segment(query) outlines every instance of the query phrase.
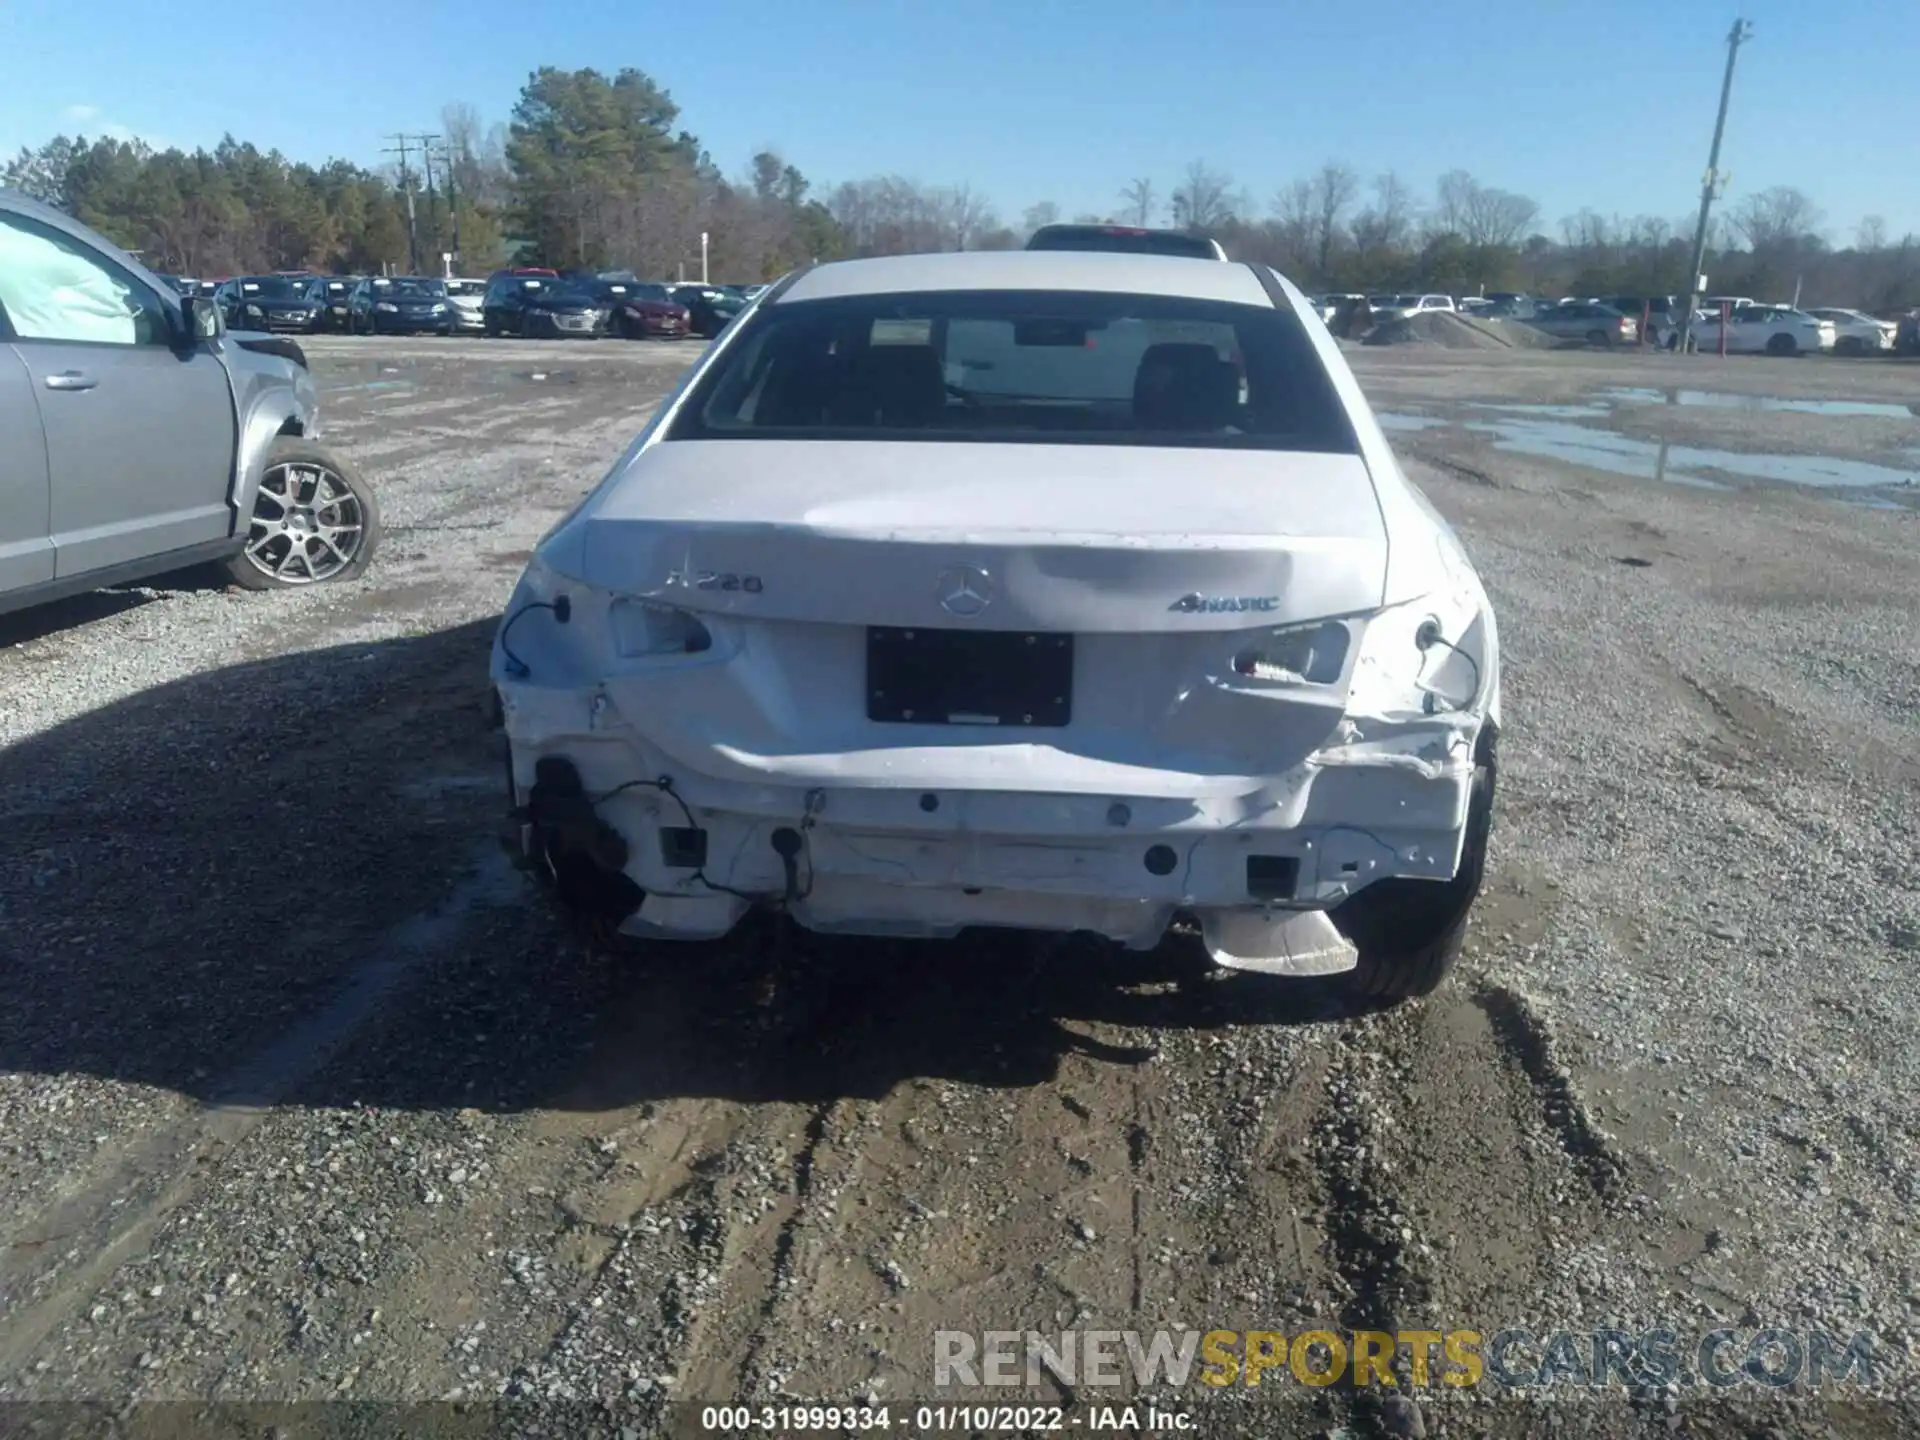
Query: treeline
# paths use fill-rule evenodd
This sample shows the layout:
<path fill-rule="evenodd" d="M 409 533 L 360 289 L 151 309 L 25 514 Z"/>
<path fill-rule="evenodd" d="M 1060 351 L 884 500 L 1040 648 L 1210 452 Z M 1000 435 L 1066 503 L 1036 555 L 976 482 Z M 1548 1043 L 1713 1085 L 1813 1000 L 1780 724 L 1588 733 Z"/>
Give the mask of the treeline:
<path fill-rule="evenodd" d="M 703 239 L 714 279 L 765 280 L 807 261 L 914 251 L 1017 247 L 1037 226 L 1061 219 L 1184 227 L 1216 235 L 1235 258 L 1271 263 L 1309 291 L 1517 289 L 1539 294 L 1673 293 L 1685 287 L 1693 220 L 1580 212 L 1547 231 L 1536 202 L 1454 170 L 1423 197 L 1392 172 L 1368 180 L 1346 164 L 1331 161 L 1259 202 L 1231 177 L 1197 160 L 1170 184 L 1151 176 L 1132 180 L 1104 213 L 1067 215 L 1043 200 L 1010 224 L 970 185 L 930 186 L 900 175 L 844 182 L 822 191 L 775 149 L 762 151 L 730 177 L 686 128 L 668 92 L 639 69 L 566 71 L 548 67 L 531 74 L 507 123 L 486 126 L 469 105 L 447 106 L 432 146 L 380 171 L 337 159 L 316 167 L 229 137 L 211 151 L 155 150 L 139 142 L 61 136 L 0 166 L 0 184 L 17 186 L 66 209 L 166 271 L 204 276 L 303 267 L 345 272 L 439 270 L 444 251 L 468 274 L 511 262 L 630 268 L 657 279 L 699 275 Z M 1843 249 L 1828 243 L 1817 206 L 1797 190 L 1776 187 L 1719 208 L 1707 263 L 1712 290 L 1763 297 L 1887 310 L 1920 304 L 1920 236 L 1895 240 L 1871 217 Z"/>
<path fill-rule="evenodd" d="M 1308 290 L 1351 291 L 1414 288 L 1461 294 L 1486 289 L 1557 295 L 1680 293 L 1687 284 L 1696 218 L 1604 215 L 1589 209 L 1557 222 L 1558 237 L 1547 234 L 1535 201 L 1489 186 L 1460 169 L 1443 176 L 1424 200 L 1394 173 L 1365 180 L 1351 166 L 1331 161 L 1272 195 L 1262 216 L 1243 188 L 1202 162 L 1193 163 L 1160 205 L 1153 180 L 1137 179 L 1122 192 L 1112 218 L 1139 224 L 1159 215 L 1215 233 L 1234 257 L 1270 263 Z M 1708 238 L 1707 269 L 1711 291 L 1785 301 L 1799 291 L 1803 302 L 1888 311 L 1920 306 L 1920 235 L 1891 240 L 1883 219 L 1868 217 L 1845 247 L 1835 248 L 1822 231 L 1824 216 L 1810 198 L 1792 187 L 1776 187 L 1716 208 Z"/>

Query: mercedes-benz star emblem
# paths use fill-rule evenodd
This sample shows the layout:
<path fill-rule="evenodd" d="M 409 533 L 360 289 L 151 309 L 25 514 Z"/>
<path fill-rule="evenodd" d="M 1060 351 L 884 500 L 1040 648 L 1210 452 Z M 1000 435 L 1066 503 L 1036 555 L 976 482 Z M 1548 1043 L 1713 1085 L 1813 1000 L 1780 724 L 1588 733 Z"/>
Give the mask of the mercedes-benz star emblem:
<path fill-rule="evenodd" d="M 978 615 L 990 604 L 993 596 L 993 581 L 986 571 L 974 567 L 960 566 L 943 571 L 936 584 L 936 595 L 943 609 L 952 614 L 963 618 Z"/>

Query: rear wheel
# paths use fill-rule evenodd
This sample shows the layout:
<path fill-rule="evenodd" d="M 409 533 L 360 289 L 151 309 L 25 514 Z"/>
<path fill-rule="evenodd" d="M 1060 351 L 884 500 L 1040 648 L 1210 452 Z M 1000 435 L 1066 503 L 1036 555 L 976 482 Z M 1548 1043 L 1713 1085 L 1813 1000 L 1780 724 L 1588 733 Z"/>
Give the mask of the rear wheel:
<path fill-rule="evenodd" d="M 1586 338 L 1589 344 L 1597 347 L 1604 348 L 1612 346 L 1612 336 L 1610 332 L 1600 329 L 1589 331 Z"/>
<path fill-rule="evenodd" d="M 1770 337 L 1766 344 L 1766 353 L 1776 356 L 1794 356 L 1798 351 L 1798 345 L 1793 335 L 1781 332 Z"/>
<path fill-rule="evenodd" d="M 1455 878 L 1444 883 L 1400 877 L 1376 882 L 1330 913 L 1334 924 L 1358 950 L 1356 967 L 1337 979 L 1346 1000 L 1357 1008 L 1385 1006 L 1432 993 L 1451 971 L 1463 948 L 1471 911 L 1483 883 L 1495 788 L 1495 765 L 1490 737 L 1474 770 L 1462 858 Z"/>
<path fill-rule="evenodd" d="M 1841 337 L 1835 344 L 1834 351 L 1835 355 L 1856 356 L 1862 354 L 1865 349 L 1864 342 L 1857 336 Z"/>

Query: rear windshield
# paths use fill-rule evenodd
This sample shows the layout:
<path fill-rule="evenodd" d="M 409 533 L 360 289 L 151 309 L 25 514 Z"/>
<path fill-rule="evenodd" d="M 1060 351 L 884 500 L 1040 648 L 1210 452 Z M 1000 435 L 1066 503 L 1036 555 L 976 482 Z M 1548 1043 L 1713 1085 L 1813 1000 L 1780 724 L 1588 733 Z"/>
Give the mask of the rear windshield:
<path fill-rule="evenodd" d="M 1311 340 L 1292 311 L 1175 297 L 1083 292 L 969 291 L 782 302 L 759 311 L 701 380 L 674 421 L 668 439 L 795 438 L 1169 445 L 1357 453 L 1356 437 Z"/>
<path fill-rule="evenodd" d="M 1136 233 L 1091 226 L 1063 226 L 1040 228 L 1029 240 L 1025 248 L 1029 250 L 1088 251 L 1153 254 L 1208 259 L 1218 259 L 1211 242 L 1205 239 L 1176 232 L 1154 231 Z"/>

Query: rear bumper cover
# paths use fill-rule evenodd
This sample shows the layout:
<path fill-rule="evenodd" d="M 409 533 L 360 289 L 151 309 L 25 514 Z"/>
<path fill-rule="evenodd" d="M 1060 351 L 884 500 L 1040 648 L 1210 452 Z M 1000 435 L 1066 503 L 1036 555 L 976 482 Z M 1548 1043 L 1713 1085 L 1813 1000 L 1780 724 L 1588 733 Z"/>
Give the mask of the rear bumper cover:
<path fill-rule="evenodd" d="M 567 762 L 606 832 L 620 837 L 609 858 L 643 897 L 619 925 L 629 935 L 708 940 L 730 932 L 757 900 L 784 903 L 800 924 L 829 933 L 945 938 L 973 926 L 1092 931 L 1140 949 L 1155 945 L 1177 912 L 1194 912 L 1211 932 L 1251 913 L 1326 912 L 1377 880 L 1398 876 L 1445 881 L 1455 876 L 1464 842 L 1480 716 L 1454 712 L 1346 725 L 1338 740 L 1286 772 L 1264 777 L 1250 793 L 1204 799 L 1052 792 L 1042 771 L 1019 790 L 777 784 L 701 775 L 653 746 L 603 687 L 560 689 L 506 679 L 499 688 L 510 751 L 516 844 L 536 856 L 552 838 L 535 784 L 541 760 Z"/>

